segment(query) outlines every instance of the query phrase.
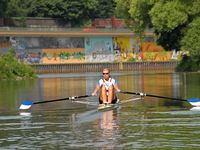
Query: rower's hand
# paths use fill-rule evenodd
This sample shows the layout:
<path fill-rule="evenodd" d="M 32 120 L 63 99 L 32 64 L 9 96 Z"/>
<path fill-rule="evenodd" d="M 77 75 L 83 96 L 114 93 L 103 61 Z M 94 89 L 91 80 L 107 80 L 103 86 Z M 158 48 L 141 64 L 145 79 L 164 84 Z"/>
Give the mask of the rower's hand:
<path fill-rule="evenodd" d="M 92 95 L 93 96 L 97 96 L 97 93 L 93 92 Z"/>
<path fill-rule="evenodd" d="M 117 92 L 120 93 L 121 91 L 122 90 L 118 89 Z"/>

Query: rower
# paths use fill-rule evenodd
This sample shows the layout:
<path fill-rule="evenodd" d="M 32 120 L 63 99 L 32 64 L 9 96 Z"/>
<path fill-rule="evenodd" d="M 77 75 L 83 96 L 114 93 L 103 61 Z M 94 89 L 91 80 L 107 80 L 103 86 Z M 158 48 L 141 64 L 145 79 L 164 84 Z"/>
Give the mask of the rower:
<path fill-rule="evenodd" d="M 110 74 L 110 70 L 108 68 L 104 68 L 102 72 L 103 78 L 99 80 L 92 94 L 92 96 L 97 96 L 97 93 L 100 88 L 99 104 L 114 104 L 118 101 L 117 100 L 116 92 L 120 92 L 120 90 L 115 79 L 113 78 L 111 78 Z"/>

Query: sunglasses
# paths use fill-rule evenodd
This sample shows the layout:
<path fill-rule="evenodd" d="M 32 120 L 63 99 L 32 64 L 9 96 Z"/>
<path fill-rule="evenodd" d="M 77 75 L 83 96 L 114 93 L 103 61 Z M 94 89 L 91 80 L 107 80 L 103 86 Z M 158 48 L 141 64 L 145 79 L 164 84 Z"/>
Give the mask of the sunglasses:
<path fill-rule="evenodd" d="M 110 73 L 101 73 L 104 75 L 108 75 Z"/>

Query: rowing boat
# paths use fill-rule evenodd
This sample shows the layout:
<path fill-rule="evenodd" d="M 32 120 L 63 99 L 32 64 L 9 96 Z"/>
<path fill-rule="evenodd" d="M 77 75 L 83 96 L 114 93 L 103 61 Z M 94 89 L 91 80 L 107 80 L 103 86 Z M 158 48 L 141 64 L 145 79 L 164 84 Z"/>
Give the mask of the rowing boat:
<path fill-rule="evenodd" d="M 97 107 L 98 111 L 105 111 L 117 108 L 119 107 L 119 103 L 115 103 L 117 104 L 99 104 L 98 109 Z"/>
<path fill-rule="evenodd" d="M 119 98 L 115 104 L 106 104 L 108 103 L 103 104 L 99 104 L 98 108 L 96 109 L 99 111 L 106 111 L 118 108 L 121 104 L 127 103 L 133 101 L 141 99 L 141 97 L 136 97 L 131 99 L 120 101 Z"/>

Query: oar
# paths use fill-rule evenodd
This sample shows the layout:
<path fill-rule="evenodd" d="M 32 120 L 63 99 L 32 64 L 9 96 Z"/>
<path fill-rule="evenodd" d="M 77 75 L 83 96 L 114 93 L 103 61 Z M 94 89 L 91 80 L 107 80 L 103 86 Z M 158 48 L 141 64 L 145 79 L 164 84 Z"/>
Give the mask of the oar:
<path fill-rule="evenodd" d="M 146 96 L 160 98 L 169 99 L 181 101 L 186 101 L 190 103 L 192 105 L 198 107 L 200 107 L 200 99 L 196 98 L 185 99 L 177 98 L 163 96 L 148 94 L 144 93 L 134 92 L 122 91 L 119 93 L 127 94 L 131 94 L 143 96 Z"/>
<path fill-rule="evenodd" d="M 84 98 L 92 96 L 90 95 L 85 95 L 83 96 L 75 96 L 71 97 L 63 98 L 58 99 L 50 100 L 41 101 L 33 102 L 29 100 L 24 100 L 20 106 L 19 109 L 23 110 L 28 109 L 33 105 L 36 104 L 48 103 L 53 102 L 59 101 L 70 100 L 74 100 L 78 98 Z"/>

